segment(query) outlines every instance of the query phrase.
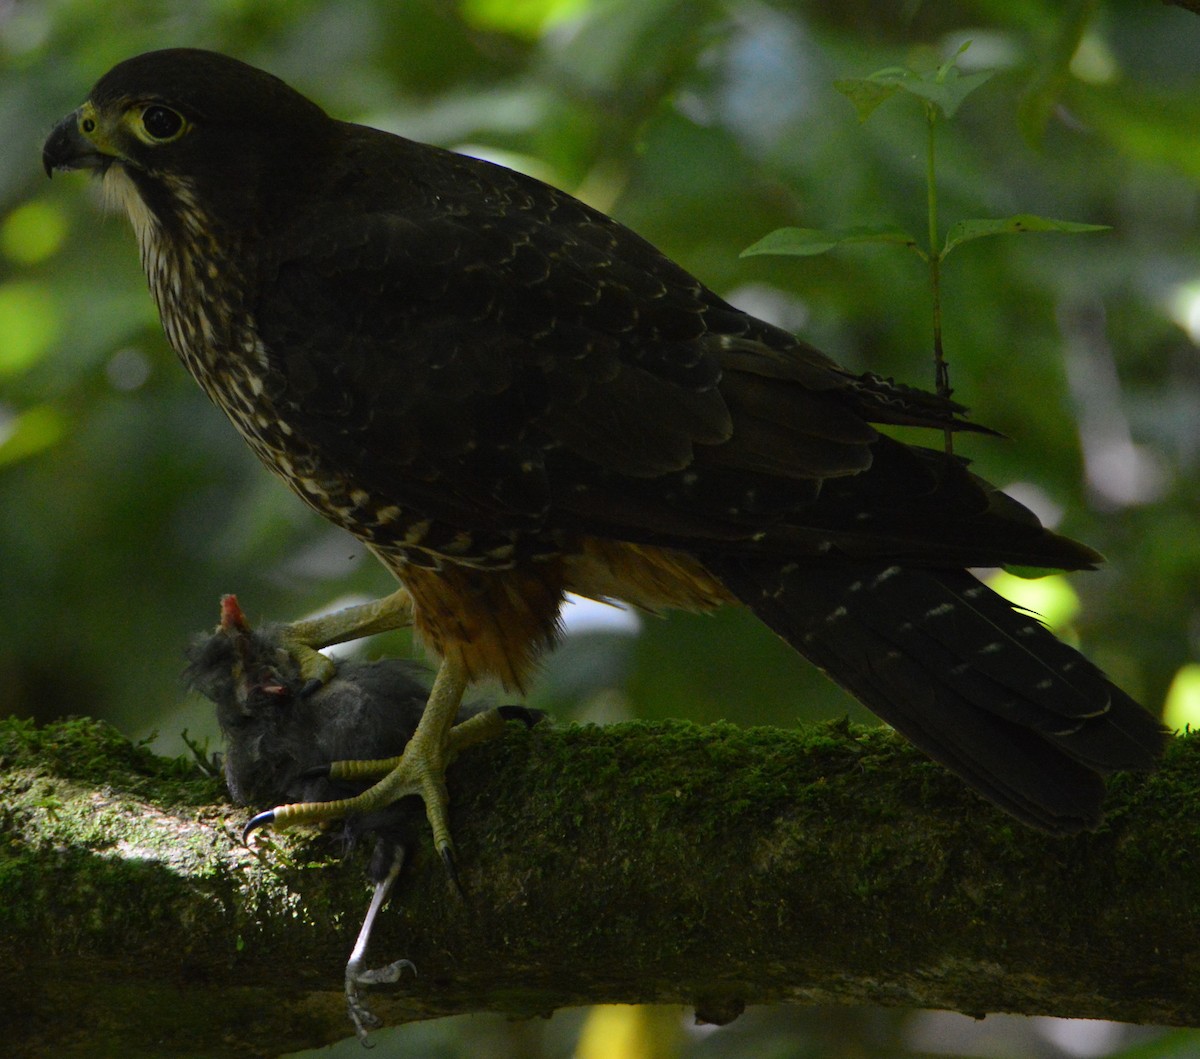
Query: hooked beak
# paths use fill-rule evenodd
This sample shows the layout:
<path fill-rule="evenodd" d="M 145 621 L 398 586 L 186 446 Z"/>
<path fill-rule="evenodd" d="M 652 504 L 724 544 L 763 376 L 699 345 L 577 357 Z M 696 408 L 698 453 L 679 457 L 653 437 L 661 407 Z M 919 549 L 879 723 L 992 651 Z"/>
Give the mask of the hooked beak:
<path fill-rule="evenodd" d="M 83 134 L 80 127 L 80 110 L 75 110 L 56 125 L 45 142 L 43 150 L 43 165 L 48 176 L 52 176 L 55 171 L 67 171 L 81 169 L 91 169 L 104 170 L 115 160 L 113 156 L 100 151 L 94 143 Z"/>

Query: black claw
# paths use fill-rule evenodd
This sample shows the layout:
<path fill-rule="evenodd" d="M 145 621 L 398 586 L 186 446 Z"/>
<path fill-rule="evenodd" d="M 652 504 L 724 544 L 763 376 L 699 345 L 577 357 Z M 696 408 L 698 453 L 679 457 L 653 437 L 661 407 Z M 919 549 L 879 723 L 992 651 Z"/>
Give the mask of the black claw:
<path fill-rule="evenodd" d="M 300 772 L 299 779 L 304 781 L 319 778 L 328 778 L 331 773 L 331 764 L 325 764 L 310 767 Z"/>
<path fill-rule="evenodd" d="M 452 885 L 454 889 L 460 898 L 466 898 L 460 882 L 453 850 L 451 846 L 443 846 L 438 850 Z"/>
<path fill-rule="evenodd" d="M 297 697 L 302 700 L 310 697 L 320 690 L 326 684 L 320 678 L 311 678 L 297 691 Z"/>
<path fill-rule="evenodd" d="M 275 810 L 268 810 L 254 816 L 245 826 L 242 833 L 242 840 L 244 844 L 249 845 L 249 838 L 254 831 L 265 826 L 273 824 L 275 820 Z"/>
<path fill-rule="evenodd" d="M 544 720 L 547 714 L 543 711 L 520 705 L 510 704 L 497 707 L 497 711 L 504 720 L 519 720 L 527 726 L 532 727 Z"/>

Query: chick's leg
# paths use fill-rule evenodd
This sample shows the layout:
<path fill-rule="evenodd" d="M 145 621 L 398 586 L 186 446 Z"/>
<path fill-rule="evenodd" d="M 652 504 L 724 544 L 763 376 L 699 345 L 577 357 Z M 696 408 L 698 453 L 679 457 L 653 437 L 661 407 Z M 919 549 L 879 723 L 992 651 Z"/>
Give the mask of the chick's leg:
<path fill-rule="evenodd" d="M 384 876 L 377 880 L 371 902 L 345 970 L 345 992 L 349 1014 L 360 1040 L 365 1044 L 369 1029 L 379 1025 L 379 1020 L 371 1011 L 361 994 L 360 987 L 397 982 L 405 969 L 416 971 L 414 964 L 403 958 L 381 968 L 367 969 L 365 965 L 366 953 L 374 923 L 400 872 L 404 861 L 404 847 L 390 844 L 390 857 Z"/>

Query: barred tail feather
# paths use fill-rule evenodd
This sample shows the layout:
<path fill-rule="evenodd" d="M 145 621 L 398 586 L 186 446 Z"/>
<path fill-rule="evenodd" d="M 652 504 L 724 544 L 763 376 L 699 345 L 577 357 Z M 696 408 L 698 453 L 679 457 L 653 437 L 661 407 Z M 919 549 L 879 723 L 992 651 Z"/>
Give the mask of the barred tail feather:
<path fill-rule="evenodd" d="M 706 557 L 705 566 L 769 627 L 892 726 L 995 803 L 1027 823 L 1052 833 L 1071 833 L 1097 826 L 1104 794 L 1103 775 L 1115 770 L 1152 768 L 1163 747 L 1166 733 L 1156 720 L 1077 651 L 1056 639 L 1035 617 L 1017 610 L 967 572 L 878 564 L 780 564 L 775 559 Z"/>

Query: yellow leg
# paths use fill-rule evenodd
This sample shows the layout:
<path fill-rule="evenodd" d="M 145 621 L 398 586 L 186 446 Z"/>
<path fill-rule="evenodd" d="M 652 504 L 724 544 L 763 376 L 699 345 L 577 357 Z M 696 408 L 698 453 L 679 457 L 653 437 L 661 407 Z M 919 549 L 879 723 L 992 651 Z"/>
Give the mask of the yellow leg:
<path fill-rule="evenodd" d="M 285 627 L 281 638 L 283 646 L 299 664 L 302 676 L 307 683 L 325 684 L 332 678 L 334 671 L 333 663 L 320 652 L 320 648 L 402 627 L 412 623 L 412 600 L 405 588 L 399 588 L 394 593 L 368 603 L 345 608 L 334 613 L 292 623 Z"/>
<path fill-rule="evenodd" d="M 502 736 L 508 721 L 501 711 L 494 708 L 476 714 L 452 727 L 447 738 L 447 764 L 452 763 L 464 749 Z M 381 777 L 393 771 L 402 762 L 402 756 L 379 759 L 356 759 L 335 761 L 329 764 L 328 775 L 331 779 L 344 780 L 366 780 L 377 776 Z"/>
<path fill-rule="evenodd" d="M 459 663 L 444 661 L 439 669 L 418 727 L 395 766 L 380 781 L 356 797 L 325 802 L 296 803 L 277 807 L 255 817 L 245 828 L 244 838 L 259 827 L 271 824 L 279 827 L 330 820 L 375 811 L 413 793 L 422 797 L 437 849 L 449 868 L 453 866 L 453 848 L 447 820 L 448 799 L 445 782 L 445 771 L 454 751 L 471 742 L 476 742 L 486 734 L 481 726 L 467 733 L 467 741 L 452 738 L 451 733 L 468 681 L 465 669 Z"/>

